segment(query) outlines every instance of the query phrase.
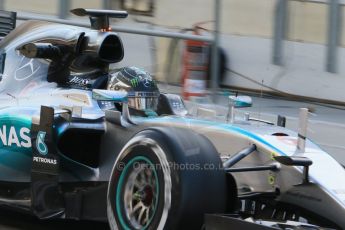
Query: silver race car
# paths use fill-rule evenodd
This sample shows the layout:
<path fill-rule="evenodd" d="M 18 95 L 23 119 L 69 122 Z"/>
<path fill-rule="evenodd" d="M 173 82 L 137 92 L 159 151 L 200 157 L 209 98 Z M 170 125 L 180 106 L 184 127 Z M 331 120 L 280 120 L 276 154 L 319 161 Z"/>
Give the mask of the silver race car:
<path fill-rule="evenodd" d="M 9 208 L 34 215 L 40 219 L 60 218 L 65 219 L 108 221 L 111 229 L 244 229 L 345 229 L 345 170 L 341 165 L 314 143 L 306 138 L 304 128 L 306 122 L 301 122 L 301 130 L 298 134 L 283 127 L 249 118 L 238 120 L 231 113 L 239 98 L 233 97 L 228 119 L 211 118 L 207 116 L 191 116 L 180 96 L 161 92 L 150 74 L 137 67 L 112 68 L 113 64 L 121 61 L 124 55 L 122 42 L 118 34 L 109 30 L 109 18 L 125 18 L 128 13 L 121 11 L 74 9 L 73 14 L 90 17 L 91 29 L 39 21 L 25 21 L 2 39 L 0 47 L 0 203 L 2 208 Z M 13 27 L 14 23 L 2 12 L 0 17 Z"/>

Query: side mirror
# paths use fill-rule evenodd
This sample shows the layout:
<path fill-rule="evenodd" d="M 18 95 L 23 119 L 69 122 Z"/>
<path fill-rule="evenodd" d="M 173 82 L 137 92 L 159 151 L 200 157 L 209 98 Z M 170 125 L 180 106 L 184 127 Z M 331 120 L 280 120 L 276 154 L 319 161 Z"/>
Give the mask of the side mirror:
<path fill-rule="evenodd" d="M 127 101 L 127 92 L 120 91 L 106 90 L 97 89 L 93 89 L 92 92 L 92 99 L 96 100 L 105 101 L 109 101 L 126 103 Z"/>
<path fill-rule="evenodd" d="M 229 96 L 229 102 L 236 108 L 251 107 L 252 105 L 252 98 L 248 96 Z"/>
<path fill-rule="evenodd" d="M 235 118 L 235 108 L 251 107 L 252 105 L 252 98 L 248 96 L 229 96 L 229 109 L 226 118 L 227 122 L 233 123 Z"/>

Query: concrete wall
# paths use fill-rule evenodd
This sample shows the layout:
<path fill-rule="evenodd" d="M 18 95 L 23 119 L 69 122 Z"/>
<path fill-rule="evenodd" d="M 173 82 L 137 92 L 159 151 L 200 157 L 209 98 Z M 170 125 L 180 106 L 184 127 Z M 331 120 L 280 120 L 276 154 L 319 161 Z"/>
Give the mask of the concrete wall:
<path fill-rule="evenodd" d="M 248 36 L 268 37 L 272 37 L 273 31 L 273 20 L 274 8 L 276 0 L 222 0 L 222 21 L 221 32 L 225 34 L 244 35 Z M 213 1 L 211 1 L 210 9 L 213 9 Z"/>
<path fill-rule="evenodd" d="M 233 70 L 245 76 L 229 73 L 225 83 L 229 85 L 234 85 L 245 88 L 253 88 L 257 90 L 271 90 L 271 88 L 288 93 L 331 100 L 345 101 L 344 86 L 345 88 L 345 70 L 344 65 L 340 65 L 339 74 L 332 74 L 325 71 L 325 56 L 326 46 L 319 44 L 306 43 L 286 41 L 284 45 L 284 58 L 285 62 L 283 66 L 272 65 L 271 61 L 272 45 L 272 41 L 269 39 L 253 37 L 233 36 L 224 36 L 222 40 L 223 47 L 226 47 L 230 60 L 229 66 Z M 341 48 L 339 54 L 340 60 L 345 60 L 345 48 Z M 261 86 L 262 81 L 265 86 L 269 86 L 270 88 Z M 250 78 L 252 81 L 245 79 Z"/>
<path fill-rule="evenodd" d="M 227 67 L 241 74 L 228 73 L 224 82 L 226 85 L 259 90 L 275 91 L 315 98 L 345 102 L 345 96 L 343 92 L 345 85 L 345 49 L 339 46 L 338 51 L 338 69 L 336 74 L 326 72 L 327 33 L 328 19 L 328 1 L 307 1 L 289 0 L 288 5 L 288 26 L 287 37 L 284 43 L 283 52 L 283 66 L 278 66 L 272 64 L 274 15 L 277 0 L 227 0 L 222 2 L 222 46 L 226 51 L 230 61 Z M 174 15 L 181 10 L 179 20 L 172 20 L 168 15 L 168 9 L 157 9 L 157 21 L 161 25 L 166 23 L 170 26 L 187 27 L 198 21 L 212 20 L 213 1 L 201 1 L 208 7 L 210 12 L 205 12 L 200 6 L 193 8 L 199 0 L 184 1 L 184 7 L 178 8 L 182 1 L 173 1 L 161 0 L 161 6 L 169 5 L 170 14 Z M 167 42 L 160 41 L 158 51 L 159 60 L 164 60 L 167 56 Z M 345 47 L 345 13 L 344 6 L 341 6 L 342 18 L 341 45 Z M 172 77 L 174 81 L 179 82 L 179 72 Z M 194 13 L 190 15 L 185 15 L 187 11 L 192 9 Z M 212 24 L 207 24 L 208 28 L 212 28 Z M 167 13 L 160 15 L 160 11 Z M 162 73 L 159 77 L 166 77 Z M 180 67 L 177 63 L 175 69 Z M 168 59 L 165 63 L 170 63 Z"/>
<path fill-rule="evenodd" d="M 221 19 L 222 23 L 221 28 L 222 33 L 227 34 L 229 33 L 234 34 L 271 37 L 272 33 L 273 24 L 272 20 L 273 16 L 273 11 L 275 0 L 222 0 L 222 6 Z M 190 28 L 195 24 L 200 22 L 211 21 L 213 20 L 214 2 L 213 0 L 177 0 L 173 1 L 169 0 L 157 0 L 156 11 L 154 20 L 156 24 L 172 27 L 185 28 Z M 205 24 L 205 28 L 212 29 L 213 24 L 210 22 Z"/>
<path fill-rule="evenodd" d="M 223 0 L 222 3 L 221 33 L 226 34 L 265 37 L 271 38 L 273 36 L 274 18 L 275 7 L 277 0 Z M 301 41 L 308 42 L 326 44 L 328 6 L 326 2 L 318 1 L 309 1 L 289 0 L 288 6 L 289 16 L 289 22 L 288 20 L 289 29 L 287 36 L 289 40 Z M 200 22 L 213 20 L 213 13 L 214 1 L 210 0 L 176 0 L 174 1 L 164 0 L 157 1 L 156 13 L 154 21 L 158 24 L 174 27 L 181 27 L 183 28 L 190 27 L 194 24 Z M 212 23 L 205 24 L 206 28 L 212 29 Z"/>
<path fill-rule="evenodd" d="M 326 44 L 327 34 L 328 12 L 328 5 L 322 2 L 295 1 L 289 1 L 288 8 L 288 19 L 289 17 L 288 26 L 288 30 L 287 37 L 289 40 L 316 43 Z"/>
<path fill-rule="evenodd" d="M 20 11 L 36 13 L 45 14 L 58 15 L 59 9 L 60 0 L 4 0 L 4 5 L 5 9 L 13 11 Z M 102 0 L 70 0 L 70 3 L 71 9 L 78 8 L 102 8 Z"/>
<path fill-rule="evenodd" d="M 211 7 L 212 5 L 212 0 L 173 0 L 175 1 L 167 0 L 156 0 L 156 10 L 155 14 L 154 21 L 157 24 L 171 27 L 188 28 L 192 27 L 193 24 L 200 22 L 212 20 L 212 14 L 213 12 Z"/>
<path fill-rule="evenodd" d="M 70 0 L 71 2 L 71 9 L 78 8 L 94 8 L 99 9 L 97 8 L 102 8 L 102 0 L 91 0 L 93 1 L 85 0 Z"/>
<path fill-rule="evenodd" d="M 38 0 L 29 0 L 31 1 L 23 0 L 5 0 L 4 3 L 4 8 L 8 10 L 15 11 L 23 11 L 35 13 L 52 14 L 57 14 L 58 12 L 59 0 L 50 0 L 46 1 Z"/>
<path fill-rule="evenodd" d="M 345 101 L 344 86 L 345 88 L 345 65 L 339 65 L 339 74 L 334 74 L 325 72 L 326 46 L 321 44 L 290 41 L 284 41 L 284 66 L 273 65 L 271 61 L 272 49 L 272 40 L 268 38 L 264 38 L 248 36 L 228 35 L 221 35 L 221 41 L 222 47 L 226 49 L 229 60 L 228 67 L 239 74 L 228 72 L 224 82 L 226 85 L 259 90 L 281 92 L 300 95 L 308 97 L 318 98 L 343 102 Z M 177 49 L 177 54 L 169 53 L 160 51 L 159 62 L 160 66 L 158 74 L 160 81 L 164 81 L 180 83 L 180 63 L 172 60 L 176 60 L 176 55 L 181 56 L 181 52 Z M 168 46 L 169 39 L 159 39 L 159 49 L 164 50 L 163 48 Z M 339 48 L 339 60 L 345 60 L 345 48 Z M 172 63 L 172 73 L 167 74 L 165 69 L 166 65 Z M 169 61 L 166 57 L 170 57 Z"/>

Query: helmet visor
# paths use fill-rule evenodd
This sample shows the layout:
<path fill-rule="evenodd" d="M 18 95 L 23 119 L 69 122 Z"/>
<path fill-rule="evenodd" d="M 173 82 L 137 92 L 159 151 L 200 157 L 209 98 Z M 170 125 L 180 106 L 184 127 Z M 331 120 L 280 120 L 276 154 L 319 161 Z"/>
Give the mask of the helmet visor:
<path fill-rule="evenodd" d="M 134 109 L 143 111 L 147 110 L 151 110 L 155 111 L 157 109 L 158 99 L 157 97 L 129 97 L 128 100 L 128 106 Z"/>
<path fill-rule="evenodd" d="M 160 92 L 129 92 L 128 95 L 128 106 L 134 109 L 143 111 L 147 110 L 151 110 L 155 111 L 157 108 L 159 93 Z"/>

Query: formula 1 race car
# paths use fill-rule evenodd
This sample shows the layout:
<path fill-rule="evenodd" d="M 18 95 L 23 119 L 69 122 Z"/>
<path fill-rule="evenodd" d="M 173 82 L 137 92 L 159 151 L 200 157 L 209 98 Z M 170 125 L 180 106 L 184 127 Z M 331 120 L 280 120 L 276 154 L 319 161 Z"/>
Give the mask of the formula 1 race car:
<path fill-rule="evenodd" d="M 65 219 L 108 221 L 111 229 L 235 229 L 345 229 L 345 169 L 329 155 L 305 137 L 305 132 L 296 133 L 281 127 L 248 118 L 237 122 L 231 115 L 229 121 L 191 116 L 180 96 L 161 92 L 149 73 L 135 67 L 112 69 L 112 64 L 120 62 L 125 54 L 120 36 L 109 29 L 109 18 L 125 18 L 128 14 L 123 11 L 76 9 L 72 13 L 81 16 L 90 16 L 91 29 L 38 21 L 25 21 L 2 39 L 0 47 L 0 203 L 2 208 L 9 208 L 34 215 L 40 219 L 60 218 Z"/>

